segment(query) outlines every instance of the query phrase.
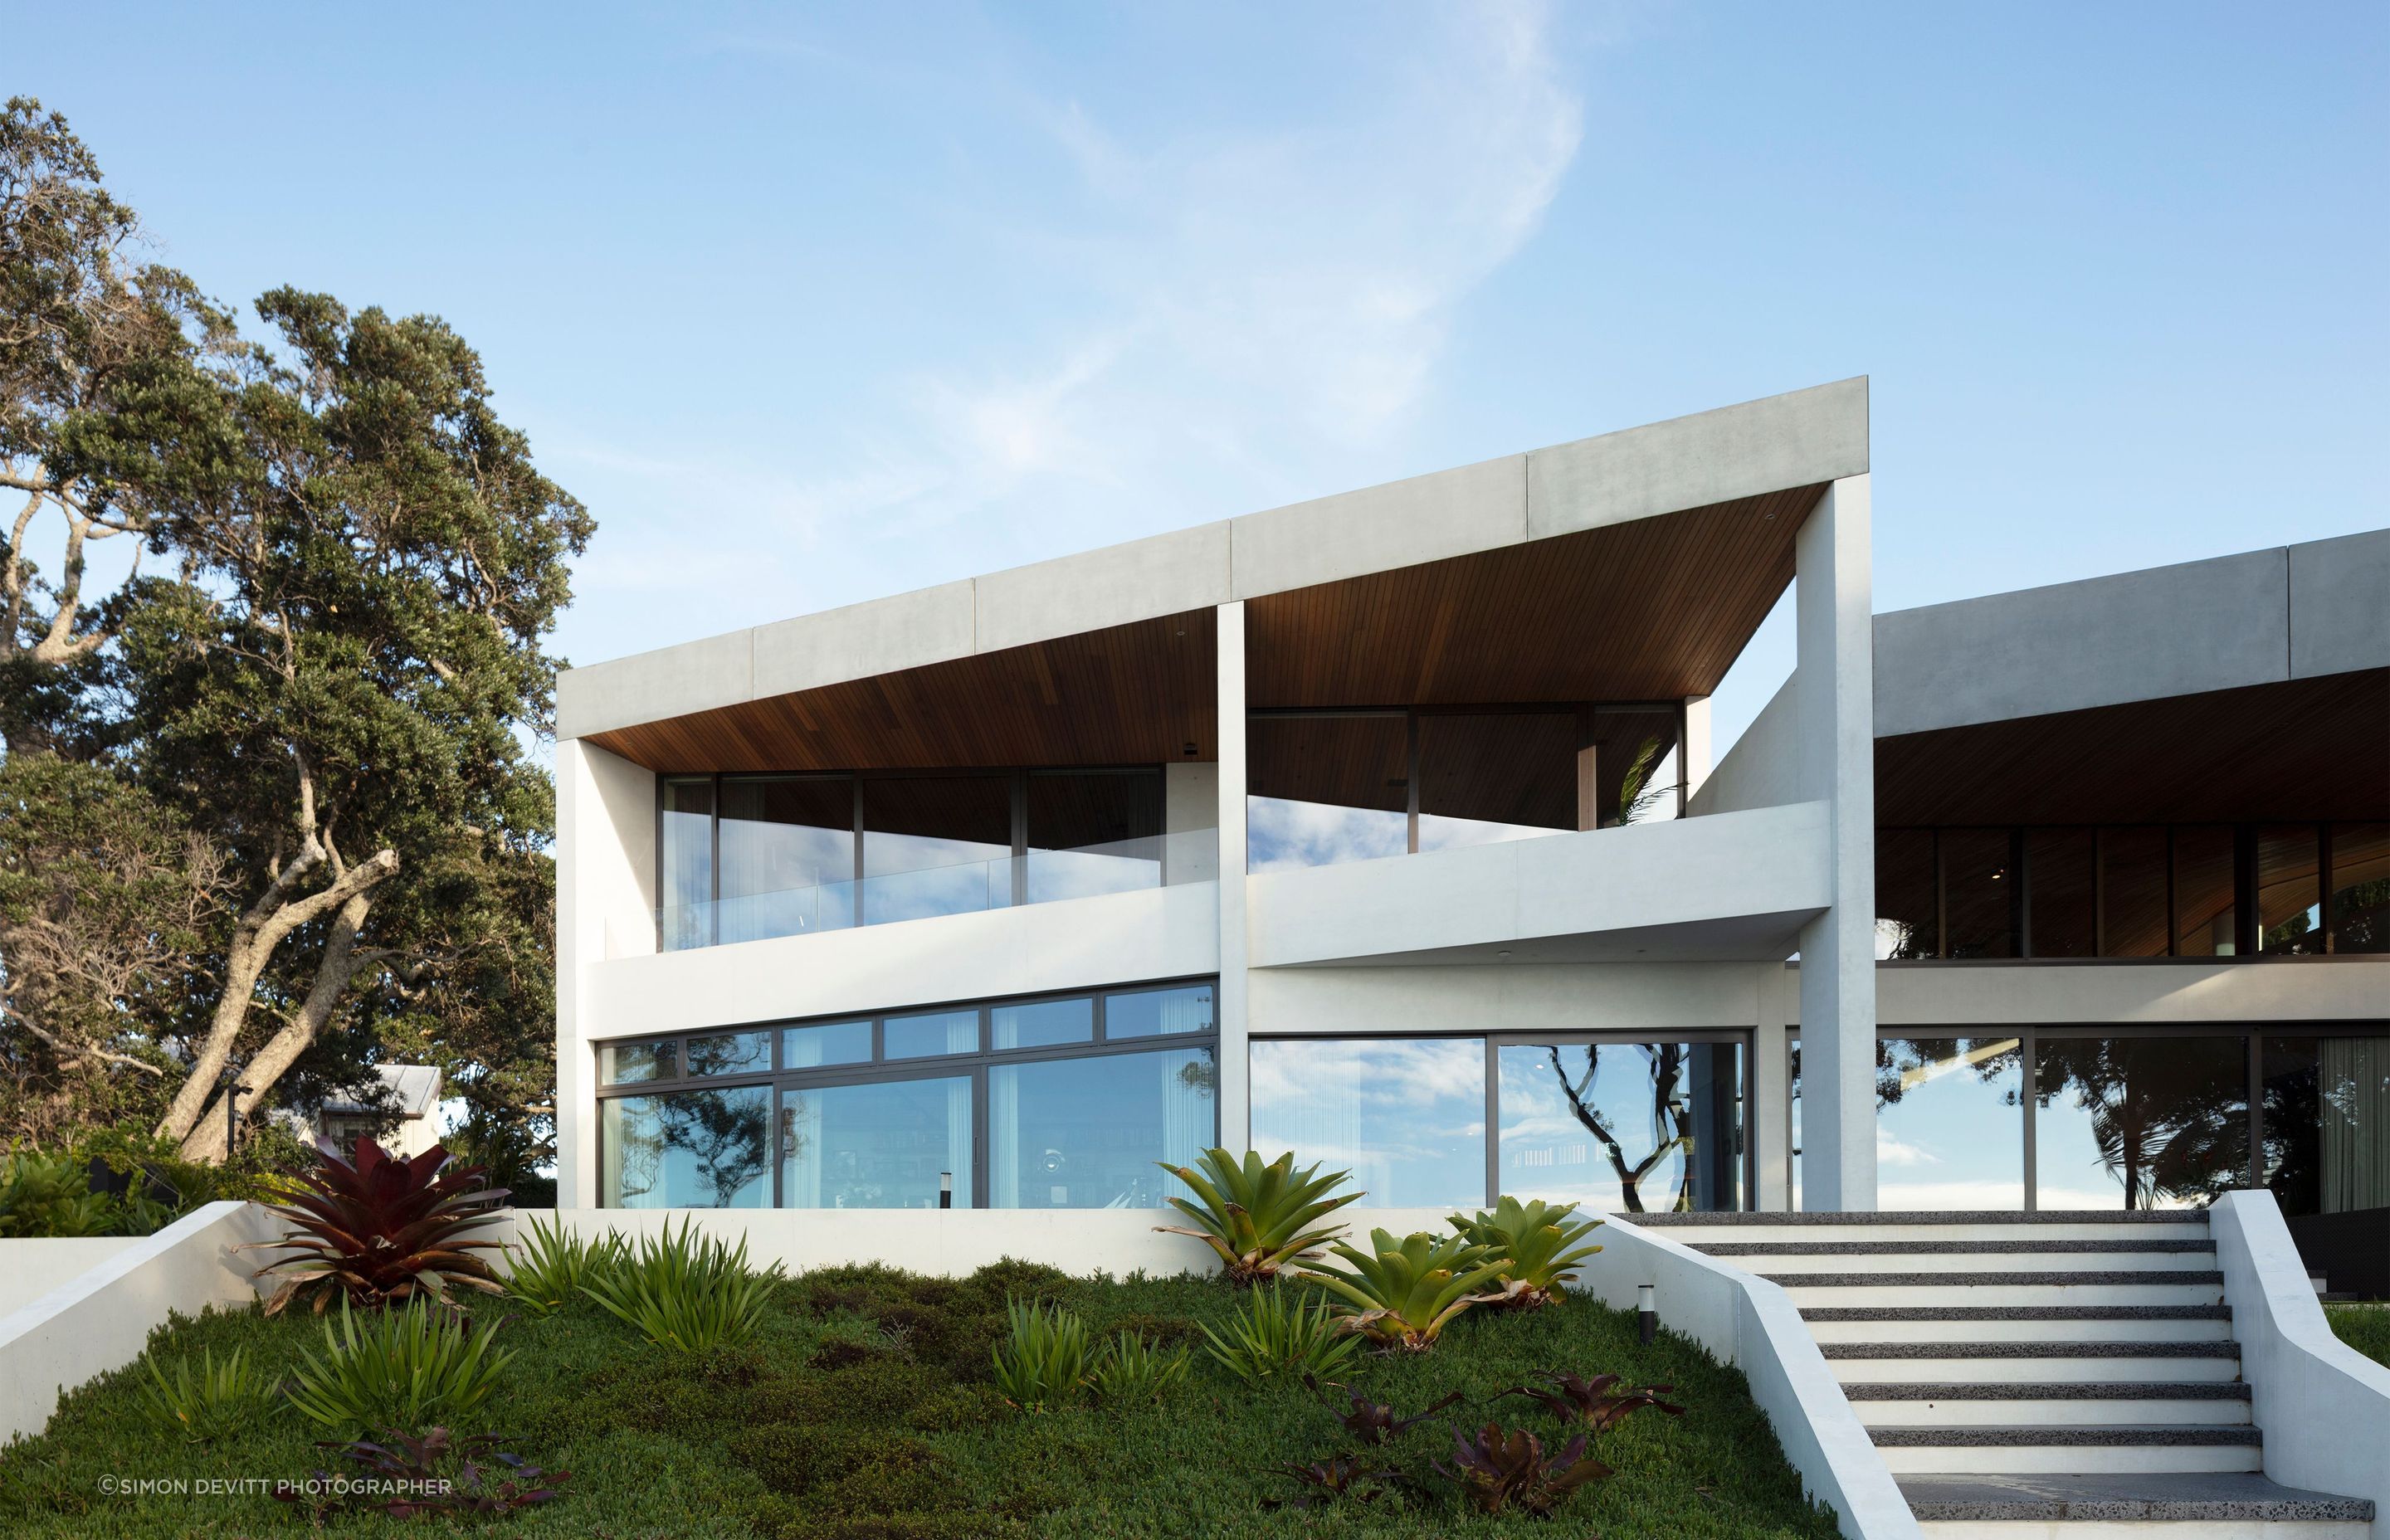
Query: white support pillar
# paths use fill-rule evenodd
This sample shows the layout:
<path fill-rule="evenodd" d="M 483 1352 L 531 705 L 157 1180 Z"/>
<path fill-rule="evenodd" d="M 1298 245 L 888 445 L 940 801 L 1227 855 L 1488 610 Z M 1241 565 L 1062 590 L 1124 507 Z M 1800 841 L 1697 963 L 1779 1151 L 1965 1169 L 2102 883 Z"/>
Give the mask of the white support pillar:
<path fill-rule="evenodd" d="M 557 809 L 557 1160 L 559 1209 L 597 1207 L 597 1108 L 595 1058 L 581 1014 L 598 966 L 610 956 L 654 951 L 656 788 L 651 772 L 607 751 L 569 738 L 557 744 L 555 769 Z"/>
<path fill-rule="evenodd" d="M 1872 638 L 1870 480 L 1862 475 L 1832 482 L 1799 533 L 1796 545 L 1797 664 L 1795 673 L 1801 795 L 1831 803 L 1831 907 L 1801 931 L 1799 983 L 1803 1053 L 1804 1139 L 1803 1202 L 1815 1211 L 1872 1211 L 1877 1205 L 1874 1094 L 1875 969 L 1874 966 Z"/>
<path fill-rule="evenodd" d="M 1753 965 L 1755 1007 L 1751 1072 L 1751 1112 L 1748 1137 L 1754 1153 L 1753 1209 L 1780 1213 L 1791 1208 L 1791 1151 L 1788 1040 L 1785 1001 L 1788 982 L 1782 965 L 1771 962 Z"/>
<path fill-rule="evenodd" d="M 1684 742 L 1679 748 L 1685 794 L 1688 799 L 1698 792 L 1713 768 L 1710 696 L 1686 697 L 1684 703 Z"/>
<path fill-rule="evenodd" d="M 1247 1032 L 1247 810 L 1245 611 L 1242 600 L 1219 605 L 1216 617 L 1216 731 L 1218 760 L 1219 983 L 1216 1003 L 1219 1034 L 1219 1112 L 1221 1144 L 1234 1153 L 1245 1150 L 1250 1137 Z"/>

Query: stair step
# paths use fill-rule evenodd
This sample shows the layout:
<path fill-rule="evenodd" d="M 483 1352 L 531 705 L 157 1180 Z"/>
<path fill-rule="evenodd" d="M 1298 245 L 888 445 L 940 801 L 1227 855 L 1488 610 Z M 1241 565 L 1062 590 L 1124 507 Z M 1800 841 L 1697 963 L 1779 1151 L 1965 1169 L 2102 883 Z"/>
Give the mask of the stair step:
<path fill-rule="evenodd" d="M 2178 1473 L 2158 1477 L 2086 1474 L 2012 1475 L 1926 1473 L 1901 1476 L 1898 1482 L 1925 1534 L 1936 1540 L 2139 1540 L 2152 1534 L 2152 1522 L 2207 1525 L 2206 1536 L 2229 1532 L 2260 1540 L 2365 1540 L 2375 1510 L 2369 1500 L 2282 1487 L 2255 1473 Z"/>
<path fill-rule="evenodd" d="M 2137 1225 L 2108 1223 L 2078 1215 L 2056 1223 L 2026 1223 L 2022 1216 L 2011 1216 L 2011 1221 L 1973 1226 L 1821 1224 L 1808 1225 L 1777 1224 L 1693 1227 L 1661 1227 L 1670 1239 L 1696 1249 L 1718 1243 L 1783 1240 L 1845 1241 L 1857 1242 L 1954 1239 L 2006 1240 L 2103 1239 L 2160 1239 L 2207 1240 L 2212 1233 L 2204 1218 Z M 1645 1221 L 1622 1215 L 1623 1221 L 1643 1226 Z M 1789 1216 L 1766 1216 L 1780 1221 Z"/>
<path fill-rule="evenodd" d="M 1702 1253 L 1782 1281 L 1795 1275 L 1860 1273 L 1896 1277 L 1969 1272 L 1996 1277 L 2126 1272 L 2167 1275 L 2216 1273 L 2215 1249 L 2205 1241 L 2122 1245 L 2085 1240 L 2047 1243 L 1903 1243 L 1899 1249 L 1833 1242 L 1817 1244 L 1726 1243 L 1698 1248 Z"/>
<path fill-rule="evenodd" d="M 2206 1224 L 2205 1214 L 2200 1210 L 1897 1211 L 1739 1212 L 1624 1213 L 1615 1216 L 1622 1221 L 1644 1227 L 1703 1229 L 1785 1226 L 1851 1226 L 1856 1227 L 2035 1226 L 2095 1224 L 2105 1226 Z"/>
<path fill-rule="evenodd" d="M 2249 1386 L 2240 1382 L 2160 1381 L 2020 1381 L 2001 1383 L 1899 1382 L 1844 1385 L 1845 1395 L 1870 1427 L 1994 1425 L 2068 1426 L 2114 1425 L 2247 1425 L 2252 1419 Z"/>
<path fill-rule="evenodd" d="M 1966 1306 L 2009 1308 L 2063 1305 L 2087 1306 L 2212 1305 L 2222 1303 L 2222 1277 L 2218 1271 L 1901 1272 L 1870 1271 L 1781 1273 L 1771 1267 L 1751 1269 L 1785 1288 L 1797 1308 Z"/>
<path fill-rule="evenodd" d="M 1956 1342 L 1877 1341 L 1822 1343 L 1818 1349 L 1843 1384 L 1946 1383 L 2052 1383 L 2069 1381 L 2121 1383 L 2236 1382 L 2240 1378 L 2238 1347 L 2234 1342 L 2128 1341 L 2006 1341 Z"/>
<path fill-rule="evenodd" d="M 2229 1310 L 2212 1306 L 2157 1306 L 2153 1307 L 2054 1307 L 2007 1309 L 1979 1307 L 1838 1309 L 1809 1309 L 1801 1313 L 1818 1342 L 2065 1341 L 2223 1341 L 2231 1339 Z"/>
<path fill-rule="evenodd" d="M 1731 1239 L 1701 1238 L 1686 1242 L 1691 1248 L 1713 1257 L 1871 1256 L 1882 1257 L 1979 1254 L 2000 1256 L 2037 1255 L 2189 1254 L 2213 1258 L 2216 1248 L 2208 1238 L 2163 1239 L 2088 1238 L 1993 1239 L 1980 1237 L 1886 1240 L 1871 1239 L 1746 1239 L 1739 1237 Z"/>
<path fill-rule="evenodd" d="M 2262 1469 L 2262 1437 L 2256 1427 L 2141 1424 L 2055 1426 L 1966 1425 L 1869 1427 L 1870 1436 L 1895 1475 L 1912 1473 L 2095 1473 L 2253 1471 Z"/>

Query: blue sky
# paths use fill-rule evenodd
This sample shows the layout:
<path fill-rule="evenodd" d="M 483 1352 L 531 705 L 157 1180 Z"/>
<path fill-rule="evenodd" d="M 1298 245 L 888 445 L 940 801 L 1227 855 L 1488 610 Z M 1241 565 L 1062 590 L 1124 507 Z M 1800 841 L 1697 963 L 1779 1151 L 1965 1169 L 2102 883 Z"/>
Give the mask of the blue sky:
<path fill-rule="evenodd" d="M 66 111 L 174 263 L 231 301 L 288 282 L 450 320 L 483 352 L 503 411 L 600 520 L 559 646 L 582 661 L 1854 374 L 1873 376 L 1877 607 L 1900 607 L 2390 523 L 2390 7 L 1703 6 L 611 7 L 0 5 L 0 83 Z M 1789 668 L 1789 637 L 1773 624 L 1717 710 L 1729 738 Z"/>

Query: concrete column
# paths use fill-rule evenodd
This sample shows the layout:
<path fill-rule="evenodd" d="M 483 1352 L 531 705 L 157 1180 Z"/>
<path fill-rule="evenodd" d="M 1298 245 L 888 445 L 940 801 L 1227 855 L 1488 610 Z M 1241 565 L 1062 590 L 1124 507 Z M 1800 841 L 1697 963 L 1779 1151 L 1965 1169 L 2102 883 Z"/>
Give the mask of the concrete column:
<path fill-rule="evenodd" d="M 1712 769 L 1712 747 L 1710 698 L 1706 696 L 1687 697 L 1684 702 L 1685 723 L 1684 743 L 1680 747 L 1680 763 L 1687 799 L 1699 791 Z"/>
<path fill-rule="evenodd" d="M 557 745 L 555 774 L 557 806 L 557 1141 L 559 1209 L 596 1206 L 597 1115 L 594 1055 L 580 1020 L 581 1004 L 595 986 L 595 971 L 609 956 L 651 953 L 655 946 L 654 920 L 656 789 L 653 774 L 610 752 L 567 738 Z"/>
<path fill-rule="evenodd" d="M 1249 1083 L 1247 1042 L 1247 808 L 1245 617 L 1242 600 L 1217 607 L 1216 683 L 1218 762 L 1219 979 L 1217 1007 L 1220 1039 L 1219 1085 L 1220 1136 L 1225 1148 L 1240 1153 L 1249 1142 Z"/>
<path fill-rule="evenodd" d="M 1873 1097 L 1875 1007 L 1872 778 L 1873 743 L 1871 577 L 1870 479 L 1863 475 L 1833 481 L 1797 535 L 1796 551 L 1798 751 L 1802 797 L 1831 803 L 1832 906 L 1801 931 L 1799 983 L 1804 1061 L 1804 1207 L 1818 1211 L 1870 1211 L 1878 1205 Z"/>
<path fill-rule="evenodd" d="M 1754 1173 L 1753 1208 L 1779 1213 L 1791 1208 L 1788 1035 L 1786 1026 L 1785 993 L 1788 982 L 1782 965 L 1771 962 L 1754 965 L 1755 1008 L 1750 1083 L 1749 1126 L 1745 1134 L 1753 1149 Z"/>

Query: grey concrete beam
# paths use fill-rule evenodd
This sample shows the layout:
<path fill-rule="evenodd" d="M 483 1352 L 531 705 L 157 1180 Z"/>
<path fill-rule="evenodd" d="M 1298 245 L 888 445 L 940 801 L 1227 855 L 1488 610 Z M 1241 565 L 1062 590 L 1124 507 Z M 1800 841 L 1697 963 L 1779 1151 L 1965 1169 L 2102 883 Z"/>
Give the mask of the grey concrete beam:
<path fill-rule="evenodd" d="M 1528 456 L 1528 537 L 1537 539 L 1869 472 L 1869 380 L 1861 377 L 1532 452 Z"/>
<path fill-rule="evenodd" d="M 753 698 L 752 631 L 742 630 L 559 673 L 557 689 L 558 736 L 561 740 L 744 702 Z"/>
<path fill-rule="evenodd" d="M 1512 456 L 1234 519 L 1232 582 L 1235 598 L 1243 599 L 1512 545 L 1526 540 L 1526 456 Z"/>
<path fill-rule="evenodd" d="M 2296 679 L 2390 665 L 2390 530 L 2379 530 L 2289 547 L 2290 674 Z"/>
<path fill-rule="evenodd" d="M 1163 616 L 1214 608 L 1230 599 L 1230 523 L 1215 522 L 1003 571 L 976 579 L 979 607 L 975 649 L 985 652 Z"/>
<path fill-rule="evenodd" d="M 975 649 L 977 599 L 973 582 L 965 580 L 755 627 L 753 696 L 759 699 L 970 656 Z"/>

